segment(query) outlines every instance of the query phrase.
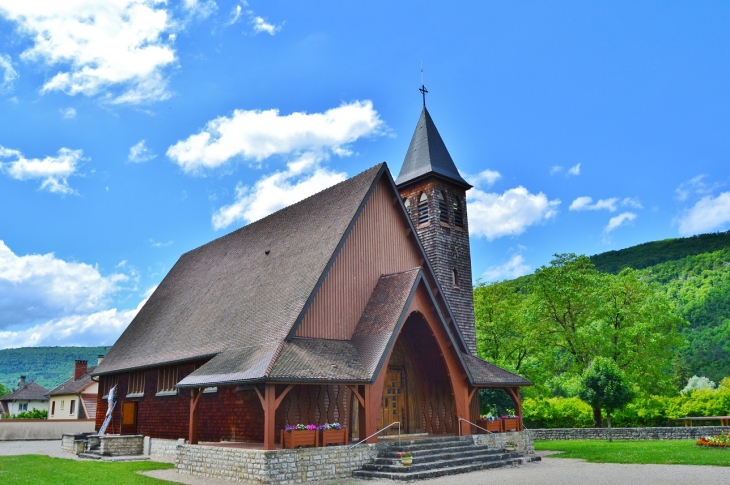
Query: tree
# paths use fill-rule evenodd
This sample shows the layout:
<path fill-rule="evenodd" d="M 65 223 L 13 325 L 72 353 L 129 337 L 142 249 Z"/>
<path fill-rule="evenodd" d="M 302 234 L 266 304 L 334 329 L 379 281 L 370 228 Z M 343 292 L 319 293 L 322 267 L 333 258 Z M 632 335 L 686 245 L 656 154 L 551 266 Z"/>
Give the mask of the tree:
<path fill-rule="evenodd" d="M 582 386 L 578 397 L 596 409 L 602 409 L 606 411 L 609 441 L 612 441 L 611 428 L 611 415 L 614 411 L 623 409 L 633 398 L 633 393 L 624 375 L 613 360 L 603 357 L 596 357 L 583 375 Z"/>
<path fill-rule="evenodd" d="M 0 384 L 0 397 L 1 397 L 10 393 L 12 391 L 6 387 L 1 383 Z"/>

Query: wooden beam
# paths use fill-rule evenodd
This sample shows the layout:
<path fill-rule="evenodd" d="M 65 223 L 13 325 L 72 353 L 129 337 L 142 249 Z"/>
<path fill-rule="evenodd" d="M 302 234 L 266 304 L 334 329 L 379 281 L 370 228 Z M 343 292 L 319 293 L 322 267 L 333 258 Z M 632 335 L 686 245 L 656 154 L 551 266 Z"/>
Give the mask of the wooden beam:
<path fill-rule="evenodd" d="M 284 398 L 291 390 L 294 386 L 293 384 L 289 384 L 285 389 L 277 399 L 276 397 L 275 408 L 277 409 Z"/>
<path fill-rule="evenodd" d="M 356 386 L 348 385 L 346 385 L 346 388 L 350 390 L 354 395 L 357 399 L 361 406 L 365 407 L 365 400 L 363 396 L 359 393 Z"/>
<path fill-rule="evenodd" d="M 265 388 L 264 403 L 264 450 L 274 450 L 276 446 L 275 443 L 275 413 L 276 409 L 275 384 L 271 384 L 267 383 Z"/>
<path fill-rule="evenodd" d="M 468 397 L 468 401 L 470 405 L 471 404 L 474 394 L 477 392 L 478 388 L 473 388 L 470 392 Z"/>
<path fill-rule="evenodd" d="M 190 406 L 189 427 L 189 431 L 188 444 L 198 444 L 198 418 L 199 414 L 198 409 L 198 404 L 204 388 L 191 388 Z"/>
<path fill-rule="evenodd" d="M 258 387 L 259 386 L 255 385 L 253 387 L 256 392 L 257 395 L 260 400 L 261 404 L 265 411 L 266 407 L 265 399 L 264 397 L 258 389 Z"/>

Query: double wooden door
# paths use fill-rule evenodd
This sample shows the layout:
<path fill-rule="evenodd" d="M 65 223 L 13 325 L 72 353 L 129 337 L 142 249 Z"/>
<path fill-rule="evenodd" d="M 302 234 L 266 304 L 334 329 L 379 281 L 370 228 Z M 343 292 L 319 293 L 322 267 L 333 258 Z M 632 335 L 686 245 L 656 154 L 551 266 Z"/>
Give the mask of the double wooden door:
<path fill-rule="evenodd" d="M 401 432 L 406 432 L 406 423 L 407 391 L 405 370 L 402 368 L 397 368 L 389 367 L 387 370 L 382 401 L 382 428 L 396 422 L 400 422 Z M 395 425 L 386 432 L 388 434 L 398 434 L 398 426 Z"/>

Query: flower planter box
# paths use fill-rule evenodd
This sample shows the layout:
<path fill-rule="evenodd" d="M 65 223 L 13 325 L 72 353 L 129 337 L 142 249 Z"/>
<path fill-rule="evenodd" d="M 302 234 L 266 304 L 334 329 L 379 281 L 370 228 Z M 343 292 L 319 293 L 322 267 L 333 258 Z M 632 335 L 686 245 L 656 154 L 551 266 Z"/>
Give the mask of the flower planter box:
<path fill-rule="evenodd" d="M 292 449 L 303 446 L 310 446 L 315 447 L 319 446 L 319 434 L 318 430 L 295 430 L 288 432 L 282 429 L 281 434 L 281 440 L 282 448 L 288 448 Z"/>
<path fill-rule="evenodd" d="M 485 426 L 488 431 L 495 433 L 502 432 L 502 421 L 500 420 L 496 420 L 491 422 L 486 422 L 486 426 Z"/>
<path fill-rule="evenodd" d="M 322 446 L 326 446 L 332 444 L 340 444 L 344 445 L 348 444 L 348 436 L 347 427 L 343 425 L 342 429 L 337 430 L 337 429 L 322 430 L 322 434 L 320 442 Z"/>
<path fill-rule="evenodd" d="M 505 419 L 502 419 L 503 429 L 503 431 L 519 431 L 520 429 L 520 422 L 519 418 L 509 418 Z"/>

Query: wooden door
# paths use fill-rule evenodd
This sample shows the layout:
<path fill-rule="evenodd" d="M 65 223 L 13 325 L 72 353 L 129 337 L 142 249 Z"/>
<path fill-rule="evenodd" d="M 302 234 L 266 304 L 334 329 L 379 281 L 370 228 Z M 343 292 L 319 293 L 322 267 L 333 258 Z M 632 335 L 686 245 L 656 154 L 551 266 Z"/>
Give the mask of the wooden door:
<path fill-rule="evenodd" d="M 382 426 L 383 428 L 394 422 L 400 422 L 401 432 L 406 432 L 406 416 L 407 390 L 405 380 L 405 372 L 403 368 L 392 368 L 388 367 L 384 387 L 382 402 Z M 398 425 L 394 425 L 385 433 L 390 434 L 398 434 Z"/>
<path fill-rule="evenodd" d="M 138 401 L 126 401 L 122 403 L 122 421 L 121 434 L 128 435 L 137 434 Z"/>

